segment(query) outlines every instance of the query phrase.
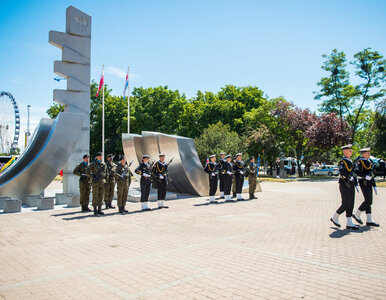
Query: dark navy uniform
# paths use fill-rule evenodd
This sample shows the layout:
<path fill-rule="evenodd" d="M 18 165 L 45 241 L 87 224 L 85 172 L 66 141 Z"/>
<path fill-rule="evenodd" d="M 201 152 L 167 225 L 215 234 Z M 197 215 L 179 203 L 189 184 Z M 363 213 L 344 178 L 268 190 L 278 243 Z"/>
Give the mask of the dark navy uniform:
<path fill-rule="evenodd" d="M 210 202 L 215 202 L 215 201 L 214 197 L 217 191 L 218 181 L 218 164 L 215 163 L 217 162 L 208 162 L 205 167 L 204 170 L 209 176 L 209 190 Z"/>
<path fill-rule="evenodd" d="M 354 165 L 351 159 L 343 156 L 339 164 L 339 174 L 340 172 L 339 187 L 340 191 L 342 200 L 342 205 L 338 209 L 336 213 L 341 214 L 346 211 L 346 217 L 351 217 L 352 215 L 354 205 L 355 193 L 355 186 L 357 185 L 357 181 L 354 175 Z"/>
<path fill-rule="evenodd" d="M 141 177 L 140 181 L 141 197 L 142 209 L 145 210 L 150 210 L 147 205 L 148 200 L 150 192 L 151 184 L 151 174 L 150 165 L 147 163 L 143 162 L 135 169 L 135 173 L 142 176 Z"/>
<path fill-rule="evenodd" d="M 161 208 L 168 208 L 168 207 L 164 205 L 163 201 L 164 201 L 166 197 L 167 183 L 168 170 L 168 166 L 166 163 L 159 160 L 159 161 L 154 164 L 152 168 L 152 173 L 154 177 L 154 178 L 157 182 L 157 198 L 159 203 L 158 207 Z"/>
<path fill-rule="evenodd" d="M 231 162 L 225 161 L 222 166 L 221 173 L 223 174 L 224 186 L 224 192 L 225 200 L 228 201 L 232 201 L 230 195 L 231 190 L 232 186 L 233 169 L 233 165 Z"/>
<path fill-rule="evenodd" d="M 224 198 L 224 178 L 222 173 L 220 171 L 219 174 L 219 182 L 220 198 Z M 223 163 L 227 160 L 220 158 L 218 163 L 217 166 L 218 170 L 222 170 Z M 225 155 L 225 153 L 220 153 L 220 155 Z"/>
<path fill-rule="evenodd" d="M 240 160 L 236 160 L 236 161 L 233 165 L 233 170 L 235 175 L 235 179 L 236 189 L 237 200 L 243 200 L 241 195 L 242 193 L 243 185 L 244 181 L 244 177 L 245 169 L 244 162 Z"/>

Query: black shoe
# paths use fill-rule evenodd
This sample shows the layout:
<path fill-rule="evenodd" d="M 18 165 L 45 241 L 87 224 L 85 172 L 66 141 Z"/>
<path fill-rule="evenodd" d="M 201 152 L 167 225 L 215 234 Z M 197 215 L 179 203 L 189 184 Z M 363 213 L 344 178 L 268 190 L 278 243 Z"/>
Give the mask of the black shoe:
<path fill-rule="evenodd" d="M 236 198 L 236 194 L 232 194 L 232 198 Z"/>
<path fill-rule="evenodd" d="M 116 209 L 114 208 L 116 207 L 112 206 L 112 202 L 109 202 L 109 208 Z"/>
<path fill-rule="evenodd" d="M 374 222 L 366 222 L 366 226 L 380 227 L 380 225 Z"/>
<path fill-rule="evenodd" d="M 150 211 L 152 209 L 148 208 L 144 208 L 146 209 L 143 209 L 143 211 Z"/>
<path fill-rule="evenodd" d="M 81 213 L 82 212 L 86 212 L 86 210 L 85 205 L 82 205 Z"/>
<path fill-rule="evenodd" d="M 125 214 L 126 213 L 128 212 L 129 211 L 125 209 L 125 206 L 122 206 L 122 210 Z"/>
<path fill-rule="evenodd" d="M 106 201 L 105 205 L 105 209 L 109 209 L 109 205 Z"/>
<path fill-rule="evenodd" d="M 252 195 L 253 199 L 257 199 L 257 198 L 253 193 Z"/>
<path fill-rule="evenodd" d="M 346 226 L 346 229 L 357 230 L 359 230 L 359 226 Z"/>
<path fill-rule="evenodd" d="M 217 204 L 219 202 L 215 200 L 211 202 L 208 203 L 213 204 Z"/>
<path fill-rule="evenodd" d="M 85 211 L 87 212 L 91 212 L 92 210 L 87 206 L 89 205 L 85 205 Z"/>
<path fill-rule="evenodd" d="M 98 212 L 97 207 L 94 207 L 94 216 L 97 216 L 98 214 Z"/>
<path fill-rule="evenodd" d="M 342 226 L 340 224 L 336 222 L 331 218 L 330 217 L 330 221 L 333 223 L 335 223 L 333 224 L 340 228 Z"/>
<path fill-rule="evenodd" d="M 236 200 L 238 201 L 245 201 L 247 199 L 241 198 L 239 199 Z"/>
<path fill-rule="evenodd" d="M 158 209 L 162 209 L 164 207 L 162 206 L 158 206 Z"/>
<path fill-rule="evenodd" d="M 363 224 L 362 220 L 358 218 L 354 215 L 352 216 L 355 220 L 355 221 L 359 223 L 359 224 Z"/>
<path fill-rule="evenodd" d="M 225 197 L 223 196 L 221 197 L 219 198 L 221 199 L 225 199 Z"/>
<path fill-rule="evenodd" d="M 119 213 L 123 213 L 122 206 L 118 206 L 118 211 Z"/>
<path fill-rule="evenodd" d="M 167 209 L 170 207 L 165 205 L 161 208 Z"/>
<path fill-rule="evenodd" d="M 104 212 L 102 212 L 102 206 L 98 206 L 98 214 L 100 215 L 104 215 Z"/>

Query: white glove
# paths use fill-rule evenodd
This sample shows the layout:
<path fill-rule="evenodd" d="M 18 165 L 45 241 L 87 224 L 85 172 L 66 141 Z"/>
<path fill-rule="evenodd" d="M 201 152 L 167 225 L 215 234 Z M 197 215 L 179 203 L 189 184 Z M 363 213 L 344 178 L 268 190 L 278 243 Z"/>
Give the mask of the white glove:
<path fill-rule="evenodd" d="M 146 177 L 151 177 L 149 174 L 145 173 L 143 173 L 143 176 Z"/>
<path fill-rule="evenodd" d="M 351 181 L 355 180 L 354 179 L 354 177 L 352 176 L 348 179 Z"/>
<path fill-rule="evenodd" d="M 243 171 L 239 171 L 241 172 L 239 173 L 243 175 L 245 173 Z"/>
<path fill-rule="evenodd" d="M 215 172 L 214 174 L 212 171 L 211 176 L 215 176 Z"/>
<path fill-rule="evenodd" d="M 372 179 L 372 177 L 368 175 L 366 175 L 365 179 L 369 181 L 373 180 Z"/>
<path fill-rule="evenodd" d="M 356 189 L 359 194 L 359 190 L 358 186 L 355 186 Z"/>
<path fill-rule="evenodd" d="M 232 172 L 228 171 L 227 170 L 227 174 L 232 175 Z"/>
<path fill-rule="evenodd" d="M 162 175 L 159 176 L 160 179 L 164 179 L 164 176 Z"/>

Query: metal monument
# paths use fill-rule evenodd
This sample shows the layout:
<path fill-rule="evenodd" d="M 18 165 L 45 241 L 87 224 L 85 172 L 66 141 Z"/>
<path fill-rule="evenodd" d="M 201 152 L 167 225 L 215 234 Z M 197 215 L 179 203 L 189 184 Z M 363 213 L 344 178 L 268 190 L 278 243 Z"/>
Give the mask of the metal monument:
<path fill-rule="evenodd" d="M 90 69 L 91 37 L 91 17 L 70 5 L 66 11 L 66 33 L 53 31 L 49 32 L 49 42 L 62 50 L 62 61 L 54 61 L 54 72 L 67 78 L 67 90 L 54 90 L 54 101 L 64 105 L 64 112 L 59 113 L 55 120 L 43 118 L 36 129 L 27 148 L 17 161 L 0 176 L 0 196 L 10 196 L 24 199 L 27 195 L 38 194 L 45 189 L 63 167 L 64 175 L 64 192 L 78 194 L 78 180 L 72 175 L 72 171 L 80 157 L 89 151 Z"/>

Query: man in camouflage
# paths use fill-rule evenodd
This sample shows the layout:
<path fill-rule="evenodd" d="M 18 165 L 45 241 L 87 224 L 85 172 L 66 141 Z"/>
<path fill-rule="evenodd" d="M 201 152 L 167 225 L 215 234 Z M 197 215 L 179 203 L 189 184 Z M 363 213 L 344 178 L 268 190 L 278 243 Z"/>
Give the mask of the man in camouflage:
<path fill-rule="evenodd" d="M 246 168 L 246 171 L 248 175 L 249 190 L 250 200 L 255 199 L 257 199 L 255 195 L 254 194 L 256 188 L 257 182 L 257 172 L 258 170 L 256 162 L 255 164 L 255 160 L 254 156 L 250 156 L 249 161 L 250 161 Z"/>
<path fill-rule="evenodd" d="M 90 165 L 87 170 L 87 174 L 92 182 L 92 194 L 93 196 L 92 203 L 94 210 L 94 216 L 105 214 L 102 212 L 102 207 L 104 192 L 106 174 L 107 170 L 105 165 L 102 160 L 102 153 L 98 152 L 94 161 Z"/>
<path fill-rule="evenodd" d="M 126 160 L 124 155 L 119 156 L 119 162 L 116 167 L 115 178 L 116 176 L 117 186 L 117 201 L 118 205 L 119 213 L 124 213 L 128 212 L 125 208 L 126 203 L 131 180 L 132 173 L 131 172 L 128 165 L 126 164 Z"/>
<path fill-rule="evenodd" d="M 89 159 L 89 157 L 86 153 L 83 157 L 83 161 L 77 165 L 73 171 L 73 175 L 80 176 L 79 181 L 80 199 L 80 203 L 82 208 L 81 212 L 87 212 L 91 211 L 88 206 L 89 204 L 89 198 L 91 187 L 91 183 L 90 178 L 86 175 L 87 171 Z"/>
<path fill-rule="evenodd" d="M 106 158 L 107 159 L 106 164 L 107 171 L 106 178 L 105 189 L 104 194 L 104 198 L 106 209 L 112 208 L 112 209 L 116 207 L 112 206 L 112 201 L 114 196 L 115 182 L 115 178 L 116 166 L 113 161 L 114 155 L 112 154 L 108 154 Z"/>

